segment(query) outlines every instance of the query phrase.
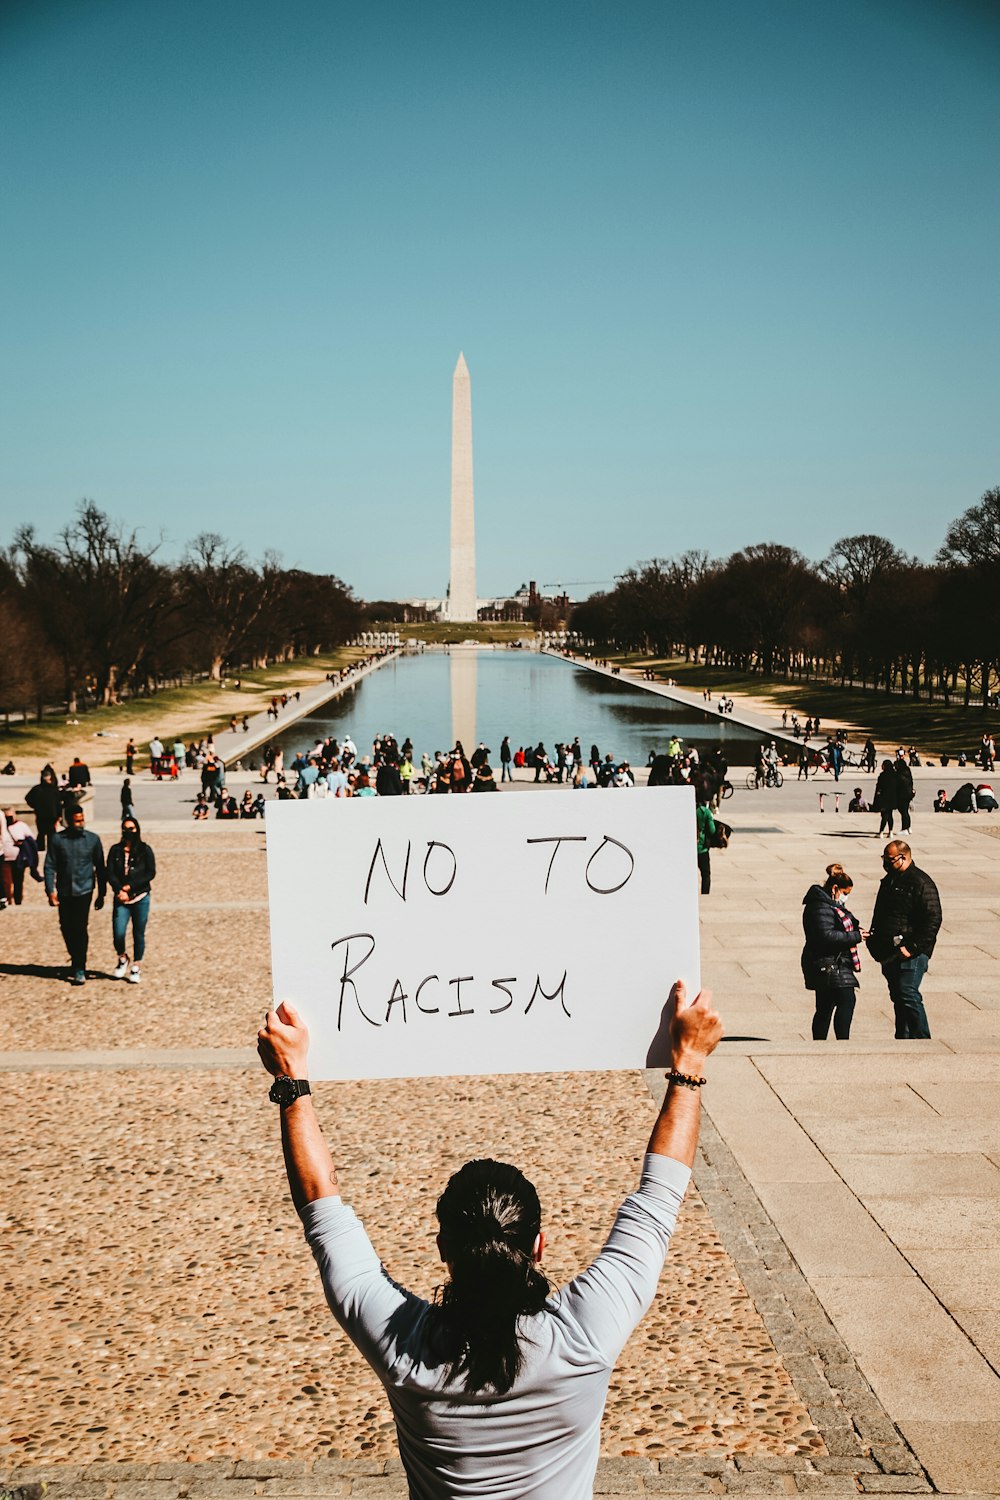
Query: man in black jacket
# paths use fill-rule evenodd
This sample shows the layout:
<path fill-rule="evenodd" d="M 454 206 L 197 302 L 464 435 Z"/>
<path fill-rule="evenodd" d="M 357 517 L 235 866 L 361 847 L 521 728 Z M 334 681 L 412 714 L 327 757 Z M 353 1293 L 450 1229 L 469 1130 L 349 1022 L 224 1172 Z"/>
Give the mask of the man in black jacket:
<path fill-rule="evenodd" d="M 85 829 L 83 808 L 76 807 L 68 814 L 68 827 L 50 838 L 44 866 L 45 889 L 51 906 L 58 908 L 61 931 L 70 957 L 72 984 L 81 985 L 86 981 L 89 915 L 96 884 L 97 896 L 95 911 L 104 906 L 107 881 L 103 847 L 97 835 Z"/>
<path fill-rule="evenodd" d="M 895 1010 L 895 1035 L 897 1039 L 914 1038 L 930 1039 L 930 1033 L 920 987 L 932 955 L 942 920 L 940 897 L 934 881 L 913 863 L 909 844 L 896 839 L 885 847 L 882 863 L 886 872 L 877 895 L 868 945 L 873 957 L 881 964 Z"/>

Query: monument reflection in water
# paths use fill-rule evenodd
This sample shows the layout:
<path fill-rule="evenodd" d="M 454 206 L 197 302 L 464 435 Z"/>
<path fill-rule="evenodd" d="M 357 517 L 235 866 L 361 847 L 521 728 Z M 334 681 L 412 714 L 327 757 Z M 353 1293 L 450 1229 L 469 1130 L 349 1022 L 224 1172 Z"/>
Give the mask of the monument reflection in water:
<path fill-rule="evenodd" d="M 635 765 L 644 765 L 651 749 L 664 749 L 672 733 L 704 750 L 721 743 L 732 764 L 752 763 L 760 736 L 715 714 L 681 706 L 635 685 L 532 651 L 460 647 L 445 651 L 431 651 L 395 660 L 355 685 L 344 696 L 274 737 L 289 758 L 298 750 L 309 751 L 316 740 L 350 734 L 362 755 L 369 752 L 374 736 L 387 732 L 413 740 L 415 756 L 451 748 L 458 737 L 469 753 L 481 738 L 491 750 L 493 763 L 498 765 L 501 738 L 508 733 L 513 749 L 542 741 L 551 754 L 558 740 L 569 742 L 577 734 L 588 757 L 591 745 Z"/>
<path fill-rule="evenodd" d="M 479 652 L 472 648 L 458 648 L 450 650 L 450 672 L 452 747 L 460 741 L 468 754 L 477 744 L 477 692 Z"/>

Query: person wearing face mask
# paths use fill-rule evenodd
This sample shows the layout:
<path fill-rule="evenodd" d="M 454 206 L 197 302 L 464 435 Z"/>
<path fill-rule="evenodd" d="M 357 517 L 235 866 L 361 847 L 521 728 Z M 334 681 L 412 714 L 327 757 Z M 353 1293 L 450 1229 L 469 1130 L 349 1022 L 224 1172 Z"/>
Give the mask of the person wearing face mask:
<path fill-rule="evenodd" d="M 89 914 L 96 886 L 97 894 L 94 910 L 102 910 L 105 900 L 107 877 L 103 848 L 99 836 L 86 829 L 83 809 L 77 804 L 67 812 L 67 826 L 49 839 L 44 868 L 45 889 L 50 906 L 58 909 L 60 927 L 70 958 L 72 984 L 83 985 L 86 981 L 86 966 L 89 938 Z"/>
<path fill-rule="evenodd" d="M 900 1039 L 931 1039 L 920 986 L 928 967 L 942 922 L 940 895 L 933 879 L 913 863 L 910 846 L 902 840 L 892 840 L 884 849 L 882 863 L 885 874 L 879 886 L 867 946 L 873 958 L 881 964 L 895 1012 L 895 1038 Z"/>
<path fill-rule="evenodd" d="M 813 884 L 803 897 L 803 926 L 806 942 L 800 957 L 805 987 L 815 993 L 815 1007 L 812 1023 L 813 1040 L 827 1040 L 831 1019 L 837 1040 L 849 1040 L 860 967 L 857 944 L 866 934 L 846 904 L 854 882 L 838 862 L 826 867 L 827 880 L 822 884 Z"/>
<path fill-rule="evenodd" d="M 108 851 L 107 874 L 114 896 L 112 923 L 113 938 L 117 959 L 114 977 L 135 984 L 141 981 L 141 965 L 145 950 L 145 933 L 150 907 L 150 885 L 156 874 L 155 858 L 151 846 L 142 840 L 140 826 L 135 816 L 123 817 L 121 839 Z M 131 968 L 126 951 L 126 938 L 130 923 L 132 927 L 133 953 Z"/>

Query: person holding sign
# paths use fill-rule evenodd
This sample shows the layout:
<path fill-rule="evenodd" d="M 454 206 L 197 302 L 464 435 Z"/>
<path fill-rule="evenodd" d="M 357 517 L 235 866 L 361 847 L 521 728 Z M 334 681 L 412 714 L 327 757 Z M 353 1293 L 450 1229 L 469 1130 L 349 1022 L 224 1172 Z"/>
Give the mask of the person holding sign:
<path fill-rule="evenodd" d="M 671 991 L 661 1024 L 669 1038 L 671 1064 L 665 1097 L 649 1141 L 638 1188 L 621 1206 L 603 1250 L 592 1265 L 561 1290 L 554 1292 L 541 1270 L 545 1241 L 537 1192 L 517 1167 L 488 1160 L 469 1162 L 453 1175 L 439 1199 L 437 1248 L 449 1278 L 438 1303 L 429 1304 L 389 1279 L 358 1218 L 341 1199 L 333 1159 L 320 1130 L 308 1082 L 309 1031 L 288 1002 L 269 1012 L 258 1036 L 258 1055 L 275 1080 L 269 1096 L 280 1108 L 282 1145 L 291 1194 L 318 1265 L 330 1309 L 386 1386 L 411 1497 L 434 1500 L 488 1495 L 503 1500 L 590 1500 L 610 1375 L 626 1341 L 651 1303 L 693 1164 L 699 1129 L 702 1068 L 724 1032 L 707 990 L 691 1001 L 679 980 Z"/>

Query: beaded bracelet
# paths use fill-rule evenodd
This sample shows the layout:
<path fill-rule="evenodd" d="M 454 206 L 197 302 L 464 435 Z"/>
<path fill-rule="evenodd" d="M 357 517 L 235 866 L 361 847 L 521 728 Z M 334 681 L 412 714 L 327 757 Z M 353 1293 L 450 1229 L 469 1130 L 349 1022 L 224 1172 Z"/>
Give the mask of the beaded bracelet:
<path fill-rule="evenodd" d="M 688 1088 L 695 1089 L 699 1088 L 708 1082 L 706 1077 L 700 1076 L 687 1075 L 677 1071 L 671 1070 L 666 1076 L 668 1083 L 675 1083 Z"/>

